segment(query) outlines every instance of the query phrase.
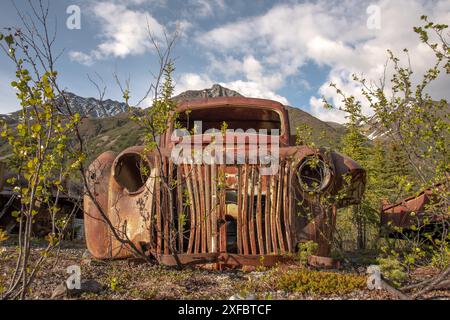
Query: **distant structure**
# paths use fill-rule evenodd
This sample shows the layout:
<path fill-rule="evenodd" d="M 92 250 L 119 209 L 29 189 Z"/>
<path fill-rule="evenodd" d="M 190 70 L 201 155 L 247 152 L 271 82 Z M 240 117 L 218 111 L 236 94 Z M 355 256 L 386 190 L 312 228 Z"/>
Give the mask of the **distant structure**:
<path fill-rule="evenodd" d="M 421 191 L 417 194 L 406 198 L 394 204 L 383 202 L 381 210 L 381 225 L 383 233 L 390 237 L 400 238 L 406 236 L 414 236 L 419 229 L 421 234 L 426 232 L 431 233 L 434 237 L 439 237 L 443 226 L 442 222 L 446 220 L 447 225 L 450 226 L 450 219 L 434 213 L 430 205 L 436 202 L 436 196 L 433 190 L 442 188 L 443 184 L 438 184 L 433 188 L 429 188 Z M 401 228 L 401 233 L 396 230 L 397 228 Z M 426 224 L 423 222 L 426 217 Z"/>

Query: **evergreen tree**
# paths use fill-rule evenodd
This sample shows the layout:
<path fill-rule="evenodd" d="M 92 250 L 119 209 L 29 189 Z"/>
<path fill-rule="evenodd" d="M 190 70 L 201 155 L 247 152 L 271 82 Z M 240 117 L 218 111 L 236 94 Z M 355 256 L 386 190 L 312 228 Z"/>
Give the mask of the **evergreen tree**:
<path fill-rule="evenodd" d="M 368 138 L 363 135 L 363 129 L 361 123 L 356 115 L 359 114 L 361 105 L 351 97 L 349 98 L 344 98 L 347 105 L 352 107 L 354 112 L 349 113 L 347 125 L 346 126 L 347 131 L 342 140 L 342 152 L 353 159 L 361 165 L 366 168 L 369 163 L 370 147 Z M 363 199 L 363 204 L 355 205 L 351 208 L 351 216 L 353 223 L 356 228 L 356 241 L 358 249 L 363 249 L 366 247 L 367 221 L 367 206 L 365 205 Z"/>
<path fill-rule="evenodd" d="M 368 166 L 370 169 L 368 178 L 370 186 L 370 194 L 373 194 L 378 201 L 384 199 L 392 203 L 410 194 L 411 190 L 405 184 L 406 181 L 410 181 L 411 175 L 411 167 L 403 150 L 393 141 L 389 141 L 375 140 Z"/>

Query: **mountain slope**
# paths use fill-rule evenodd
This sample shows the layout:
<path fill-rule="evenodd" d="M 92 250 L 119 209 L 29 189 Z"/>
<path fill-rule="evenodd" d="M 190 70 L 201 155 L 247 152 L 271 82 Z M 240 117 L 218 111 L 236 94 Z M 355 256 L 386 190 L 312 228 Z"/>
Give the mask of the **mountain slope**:
<path fill-rule="evenodd" d="M 363 127 L 364 134 L 371 140 L 375 140 L 388 141 L 392 139 L 392 135 L 387 133 L 396 131 L 396 129 L 389 130 L 379 121 L 381 120 L 374 115 L 367 120 Z M 450 122 L 450 104 L 446 104 L 442 105 L 440 101 L 434 101 L 431 105 L 427 107 L 425 106 L 421 109 L 426 111 L 429 116 L 423 119 L 427 123 L 434 125 L 434 119 L 440 119 L 448 123 Z M 411 115 L 406 113 L 402 116 L 406 117 L 401 119 L 396 119 L 398 122 L 399 120 L 406 121 L 410 117 L 418 117 L 417 113 L 411 113 Z M 419 126 L 423 126 L 424 124 L 419 124 Z"/>
<path fill-rule="evenodd" d="M 298 108 L 293 107 L 289 106 L 285 106 L 288 111 L 291 131 L 291 135 L 296 135 L 296 129 L 299 125 L 304 124 L 308 125 L 312 131 L 312 140 L 319 146 L 323 146 L 336 148 L 339 143 L 341 138 L 345 133 L 345 127 L 339 124 L 335 123 L 332 125 L 326 122 L 322 121 L 308 113 Z"/>
<path fill-rule="evenodd" d="M 67 91 L 64 95 L 67 101 L 71 106 L 74 111 L 79 113 L 82 115 L 86 115 L 93 118 L 97 118 L 110 117 L 128 111 L 125 103 L 120 102 L 108 99 L 101 102 L 97 99 L 93 98 L 85 98 L 81 97 Z M 61 96 L 59 99 L 62 100 Z"/>
<path fill-rule="evenodd" d="M 90 97 L 91 98 L 84 98 L 70 92 L 64 92 L 64 96 L 68 104 L 70 105 L 73 112 L 85 116 L 92 118 L 102 118 L 114 116 L 127 111 L 126 104 L 116 101 L 109 99 L 103 101 L 99 101 L 98 99 Z M 13 123 L 18 120 L 19 115 L 19 111 L 18 111 L 5 115 L 0 115 L 0 119 L 6 120 L 9 123 Z M 57 98 L 57 102 L 62 106 L 66 105 L 61 96 L 60 96 Z"/>
<path fill-rule="evenodd" d="M 226 97 L 244 97 L 236 91 L 223 87 L 219 84 L 215 84 L 210 88 L 199 90 L 188 90 L 172 98 L 176 101 L 189 101 L 198 99 L 203 98 Z"/>
<path fill-rule="evenodd" d="M 86 142 L 91 158 L 95 157 L 102 152 L 109 150 L 120 152 L 126 147 L 142 143 L 141 134 L 139 128 L 136 123 L 129 119 L 129 114 L 124 103 L 110 100 L 106 100 L 101 103 L 96 99 L 92 98 L 83 98 L 67 92 L 66 96 L 73 108 L 81 113 L 88 113 L 88 117 L 82 121 L 81 132 Z M 322 146 L 335 147 L 338 143 L 345 130 L 343 126 L 336 124 L 331 125 L 318 119 L 306 112 L 290 106 L 286 106 L 290 119 L 291 135 L 295 135 L 297 126 L 301 124 L 307 124 L 312 130 L 312 136 L 313 140 L 317 145 Z M 180 101 L 188 101 L 206 97 L 211 98 L 225 96 L 243 96 L 237 92 L 215 84 L 210 88 L 202 90 L 190 90 L 177 95 L 173 100 Z M 17 112 L 12 114 L 0 116 L 12 123 L 17 121 L 18 116 Z M 0 141 L 0 156 L 4 155 L 7 151 L 7 146 Z"/>
<path fill-rule="evenodd" d="M 312 138 L 318 145 L 329 146 L 334 146 L 340 141 L 340 137 L 345 133 L 345 127 L 337 123 L 329 123 L 322 121 L 306 112 L 298 108 L 290 106 L 285 106 L 288 112 L 290 121 L 291 135 L 296 135 L 296 127 L 301 124 L 307 124 L 312 130 Z M 242 95 L 235 91 L 223 87 L 218 84 L 214 84 L 211 88 L 200 90 L 190 90 L 182 93 L 175 97 L 174 100 L 179 101 L 189 101 L 202 98 L 207 98 L 227 96 L 235 96 L 242 97 Z"/>

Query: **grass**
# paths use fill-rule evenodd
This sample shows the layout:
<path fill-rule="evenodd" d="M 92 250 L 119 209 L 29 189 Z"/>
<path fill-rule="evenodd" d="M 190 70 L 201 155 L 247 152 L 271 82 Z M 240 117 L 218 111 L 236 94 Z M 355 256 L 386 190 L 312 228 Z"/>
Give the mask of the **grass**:
<path fill-rule="evenodd" d="M 260 293 L 275 292 L 282 291 L 288 293 L 321 295 L 325 296 L 330 295 L 339 295 L 349 293 L 356 290 L 364 290 L 366 287 L 366 278 L 362 275 L 312 270 L 304 267 L 291 267 L 284 270 L 277 268 L 272 269 L 260 278 L 254 279 L 249 279 L 247 283 L 244 283 L 240 290 L 245 293 L 251 292 Z"/>
<path fill-rule="evenodd" d="M 278 290 L 297 293 L 335 294 L 341 294 L 364 288 L 366 284 L 366 277 L 352 274 L 342 274 L 334 272 L 315 271 L 304 269 L 298 270 L 290 270 L 280 275 L 276 280 L 275 284 Z"/>

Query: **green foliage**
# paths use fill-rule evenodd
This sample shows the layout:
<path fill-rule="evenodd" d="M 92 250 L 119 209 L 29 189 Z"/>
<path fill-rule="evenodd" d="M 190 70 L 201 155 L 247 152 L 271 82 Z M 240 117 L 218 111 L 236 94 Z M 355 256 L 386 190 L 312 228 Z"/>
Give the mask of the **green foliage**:
<path fill-rule="evenodd" d="M 343 102 L 348 110 L 346 110 L 349 114 L 347 117 L 348 121 L 346 124 L 347 133 L 342 137 L 342 152 L 350 157 L 362 165 L 366 165 L 367 160 L 369 151 L 368 144 L 368 138 L 363 135 L 362 128 L 362 123 L 360 120 L 362 116 L 361 111 L 361 102 L 356 101 L 354 97 L 346 97 L 342 94 Z M 336 87 L 333 83 L 330 85 Z"/>
<path fill-rule="evenodd" d="M 72 117 L 64 117 L 58 109 L 55 103 L 55 86 L 57 73 L 53 71 L 46 71 L 42 76 L 37 73 L 33 77 L 26 67 L 25 60 L 18 56 L 17 43 L 12 35 L 3 38 L 9 50 L 10 57 L 16 64 L 16 80 L 10 84 L 16 91 L 21 107 L 19 123 L 11 128 L 4 120 L 0 121 L 1 136 L 5 138 L 10 146 L 12 153 L 11 164 L 15 171 L 21 174 L 26 179 L 26 184 L 22 185 L 17 181 L 13 182 L 16 191 L 19 192 L 23 210 L 19 212 L 18 219 L 25 215 L 32 218 L 37 212 L 35 208 L 37 202 L 52 207 L 50 196 L 54 186 L 62 190 L 61 181 L 72 170 L 77 168 L 82 156 L 70 153 L 68 149 L 69 136 L 80 120 L 80 116 L 76 114 Z"/>
<path fill-rule="evenodd" d="M 440 75 L 444 77 L 449 74 L 449 63 L 450 51 L 447 40 L 444 35 L 448 26 L 435 24 L 427 21 L 427 17 L 422 16 L 425 26 L 414 28 L 420 37 L 421 41 L 430 46 L 435 54 L 436 58 L 432 67 L 427 70 L 418 84 L 413 86 L 411 79 L 412 71 L 409 67 L 402 67 L 399 59 L 389 52 L 395 73 L 391 81 L 395 98 L 391 101 L 385 99 L 373 104 L 374 109 L 384 119 L 382 123 L 386 129 L 391 128 L 391 134 L 393 139 L 398 142 L 398 147 L 406 154 L 414 170 L 415 180 L 406 175 L 400 177 L 397 182 L 405 192 L 409 192 L 432 187 L 431 190 L 435 195 L 425 207 L 426 218 L 416 218 L 417 224 L 410 229 L 417 235 L 413 238 L 405 236 L 405 243 L 402 256 L 404 265 L 411 269 L 430 262 L 436 266 L 444 267 L 446 248 L 448 248 L 448 227 L 442 224 L 441 229 L 442 236 L 438 239 L 433 238 L 430 229 L 425 227 L 430 225 L 429 217 L 438 216 L 448 220 L 450 216 L 448 211 L 450 196 L 449 184 L 450 162 L 449 148 L 450 144 L 450 115 L 448 102 L 444 100 L 436 101 L 428 94 L 427 87 Z M 434 32 L 440 43 L 429 43 L 429 31 Z M 385 97 L 381 92 L 377 96 Z M 399 168 L 403 165 L 398 163 Z M 402 234 L 402 230 L 397 231 Z"/>
<path fill-rule="evenodd" d="M 398 286 L 407 279 L 407 274 L 404 267 L 395 254 L 389 256 L 385 258 L 378 258 L 377 261 L 380 267 L 383 276 L 390 280 L 394 284 Z"/>
<path fill-rule="evenodd" d="M 6 283 L 4 275 L 1 275 L 0 273 L 0 295 L 1 295 L 6 291 L 6 287 L 5 283 Z"/>
<path fill-rule="evenodd" d="M 296 127 L 296 145 L 304 145 L 312 147 L 315 147 L 315 143 L 313 142 L 312 135 L 312 128 L 307 124 L 302 124 Z"/>
<path fill-rule="evenodd" d="M 447 25 L 430 22 L 423 16 L 424 26 L 414 28 L 421 41 L 433 50 L 435 58 L 430 67 L 415 84 L 412 78 L 413 71 L 409 62 L 408 50 L 404 49 L 405 63 L 388 49 L 388 68 L 393 70 L 390 80 L 382 79 L 380 86 L 360 76 L 354 75 L 353 79 L 360 86 L 364 101 L 359 101 L 353 96 L 347 97 L 336 85 L 331 84 L 342 98 L 342 104 L 339 108 L 348 114 L 347 134 L 343 139 L 343 151 L 368 169 L 368 179 L 364 201 L 354 212 L 357 217 L 358 234 L 365 221 L 370 221 L 370 212 L 378 212 L 380 205 L 380 199 L 397 200 L 416 191 L 429 188 L 433 195 L 425 208 L 425 216 L 411 216 L 417 225 L 411 227 L 412 236 L 404 234 L 402 230 L 395 230 L 404 237 L 399 241 L 387 241 L 388 246 L 384 250 L 387 254 L 385 263 L 396 260 L 408 271 L 432 261 L 440 261 L 436 257 L 445 253 L 448 245 L 448 224 L 442 223 L 440 227 L 441 235 L 438 240 L 431 234 L 431 217 L 437 217 L 441 221 L 450 220 L 450 156 L 449 152 L 450 140 L 450 115 L 448 102 L 444 99 L 438 100 L 432 98 L 429 93 L 429 86 L 439 77 L 447 77 L 450 73 L 449 63 L 450 55 Z M 365 125 L 383 134 L 370 149 L 366 149 L 367 143 L 361 133 Z M 361 111 L 363 103 L 374 114 L 370 120 Z M 401 251 L 392 249 L 401 245 Z M 392 252 L 402 252 L 397 257 Z M 436 42 L 430 41 L 437 38 Z"/>
<path fill-rule="evenodd" d="M 221 125 L 220 132 L 221 130 L 222 135 L 225 135 L 228 128 L 228 123 L 224 121 L 223 121 Z"/>
<path fill-rule="evenodd" d="M 424 14 L 420 19 L 424 21 L 425 25 L 420 27 L 414 27 L 414 31 L 419 35 L 421 41 L 429 46 L 434 52 L 438 61 L 442 61 L 445 63 L 443 67 L 449 75 L 450 71 L 449 48 L 448 43 L 445 39 L 444 34 L 449 25 L 443 24 L 436 24 L 432 22 L 428 21 L 428 17 Z M 434 43 L 430 42 L 428 31 L 434 31 L 435 33 L 441 41 L 441 43 Z"/>
<path fill-rule="evenodd" d="M 15 74 L 16 78 L 11 84 L 19 101 L 21 108 L 18 122 L 10 126 L 4 119 L 0 120 L 0 134 L 10 147 L 10 153 L 8 169 L 24 179 L 9 179 L 20 200 L 20 210 L 13 212 L 13 216 L 20 224 L 21 239 L 20 246 L 21 254 L 17 265 L 21 267 L 20 272 L 22 278 L 21 299 L 29 292 L 28 287 L 32 279 L 27 278 L 28 274 L 37 270 L 39 261 L 35 264 L 34 270 L 30 261 L 31 235 L 32 226 L 40 216 L 46 214 L 49 221 L 53 221 L 58 211 L 58 203 L 53 193 L 65 191 L 61 182 L 72 172 L 78 169 L 80 164 L 84 159 L 84 155 L 79 152 L 73 152 L 68 144 L 76 126 L 81 122 L 79 114 L 65 114 L 56 102 L 58 73 L 41 61 L 43 71 L 37 65 L 38 57 L 31 58 L 40 53 L 37 48 L 29 45 L 27 36 L 18 29 L 12 35 L 0 36 L 0 45 L 16 68 Z M 57 233 L 57 228 L 53 228 L 52 232 L 47 235 L 48 245 L 45 254 L 60 244 L 61 233 Z M 15 289 L 16 285 L 12 285 L 9 289 L 8 295 Z"/>
<path fill-rule="evenodd" d="M 308 258 L 312 255 L 316 254 L 316 253 L 318 249 L 318 244 L 315 242 L 310 240 L 310 241 L 305 242 L 301 243 L 298 244 L 298 250 L 297 254 L 296 259 L 299 263 L 303 265 L 307 265 L 308 261 Z"/>
<path fill-rule="evenodd" d="M 392 202 L 394 202 L 408 195 L 412 190 L 408 187 L 403 188 L 403 183 L 401 182 L 408 180 L 412 176 L 411 167 L 407 160 L 407 156 L 403 150 L 394 142 L 390 141 L 380 142 L 382 141 L 375 141 L 371 156 L 369 160 L 368 167 L 369 167 L 368 178 L 369 191 L 368 196 L 373 204 L 382 199 L 386 199 Z"/>
<path fill-rule="evenodd" d="M 171 99 L 173 94 L 174 88 L 172 77 L 172 75 L 175 70 L 174 64 L 170 59 L 163 67 L 163 74 L 164 80 L 162 85 L 153 102 L 152 106 L 144 111 L 144 114 L 140 115 L 134 115 L 131 117 L 140 127 L 144 135 L 144 142 L 145 150 L 148 151 L 154 150 L 157 146 L 157 138 L 166 132 L 168 123 L 176 121 L 177 114 L 174 111 L 177 103 Z M 129 92 L 127 92 L 127 97 L 129 97 Z"/>
<path fill-rule="evenodd" d="M 281 274 L 281 275 L 277 280 L 277 286 L 279 290 L 284 290 L 288 292 L 326 294 L 341 294 L 364 288 L 366 284 L 366 280 L 364 276 L 359 276 L 342 274 L 330 272 L 302 270 L 291 270 Z"/>
<path fill-rule="evenodd" d="M 363 125 L 361 119 L 363 116 L 361 112 L 361 102 L 357 101 L 353 96 L 347 97 L 337 88 L 335 84 L 331 84 L 342 97 L 342 101 L 348 113 L 346 127 L 346 134 L 342 137 L 341 146 L 341 151 L 364 167 L 370 174 L 370 159 L 372 155 L 372 149 L 369 139 L 363 133 Z M 375 217 L 369 201 L 371 189 L 367 188 L 367 191 L 361 205 L 355 205 L 340 212 L 344 212 L 340 218 L 338 228 L 348 228 L 347 232 L 342 232 L 347 238 L 355 236 L 355 239 L 350 239 L 356 243 L 358 249 L 365 249 L 367 242 L 367 234 L 370 229 L 375 230 L 374 225 L 378 222 Z"/>
<path fill-rule="evenodd" d="M 291 293 L 327 295 L 338 294 L 342 294 L 366 288 L 366 277 L 360 275 L 310 270 L 305 267 L 281 270 L 278 266 L 265 273 L 262 277 L 254 278 L 250 277 L 248 281 L 238 286 L 241 297 L 245 297 L 250 293 L 256 293 L 256 294 L 281 291 Z"/>
<path fill-rule="evenodd" d="M 8 235 L 6 231 L 0 228 L 0 243 L 6 241 L 8 239 Z"/>
<path fill-rule="evenodd" d="M 112 291 L 116 291 L 118 290 L 118 286 L 119 282 L 117 277 L 110 277 L 109 280 L 109 287 Z"/>
<path fill-rule="evenodd" d="M 432 266 L 439 269 L 444 269 L 450 266 L 450 242 L 448 238 L 447 240 L 444 244 L 439 247 L 439 249 L 434 251 L 431 258 L 431 266 Z"/>

